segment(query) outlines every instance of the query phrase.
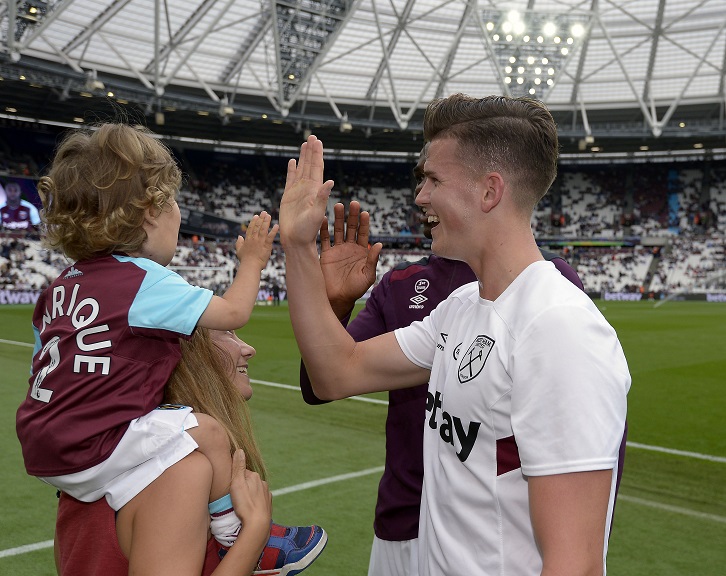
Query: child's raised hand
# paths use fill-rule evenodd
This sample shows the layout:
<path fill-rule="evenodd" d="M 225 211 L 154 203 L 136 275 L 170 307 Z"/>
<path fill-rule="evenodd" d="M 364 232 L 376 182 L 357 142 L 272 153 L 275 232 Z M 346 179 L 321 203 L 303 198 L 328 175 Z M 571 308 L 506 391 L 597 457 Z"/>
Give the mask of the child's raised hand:
<path fill-rule="evenodd" d="M 259 215 L 254 215 L 247 228 L 245 239 L 239 235 L 235 247 L 237 256 L 240 262 L 246 261 L 252 264 L 259 264 L 259 269 L 264 269 L 270 257 L 273 243 L 280 226 L 276 224 L 270 228 L 271 222 L 271 216 L 265 210 Z"/>

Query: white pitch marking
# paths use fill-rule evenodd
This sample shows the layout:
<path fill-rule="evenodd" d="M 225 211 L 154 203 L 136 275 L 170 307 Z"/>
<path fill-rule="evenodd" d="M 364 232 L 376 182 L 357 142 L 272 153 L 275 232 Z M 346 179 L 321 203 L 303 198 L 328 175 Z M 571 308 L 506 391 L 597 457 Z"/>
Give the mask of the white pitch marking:
<path fill-rule="evenodd" d="M 726 517 L 697 511 L 672 505 L 665 504 L 649 500 L 636 497 L 618 494 L 617 499 L 623 501 L 646 506 L 661 510 L 675 513 L 702 519 L 709 520 L 721 523 L 726 523 Z"/>

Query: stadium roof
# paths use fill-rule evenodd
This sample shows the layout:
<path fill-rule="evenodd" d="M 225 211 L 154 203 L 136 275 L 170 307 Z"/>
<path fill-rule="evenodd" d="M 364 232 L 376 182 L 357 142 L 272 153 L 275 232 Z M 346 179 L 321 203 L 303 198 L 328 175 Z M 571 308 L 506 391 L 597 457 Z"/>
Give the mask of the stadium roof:
<path fill-rule="evenodd" d="M 0 58 L 0 114 L 70 123 L 108 117 L 122 109 L 163 133 L 225 141 L 297 144 L 307 129 L 321 136 L 329 147 L 411 151 L 420 149 L 422 111 L 431 99 L 458 91 L 477 96 L 492 94 L 528 95 L 545 101 L 556 117 L 565 151 L 622 150 L 689 148 L 723 148 L 726 143 L 724 75 L 726 58 L 726 11 L 722 0 L 351 0 L 11 0 L 0 6 L 1 53 Z"/>

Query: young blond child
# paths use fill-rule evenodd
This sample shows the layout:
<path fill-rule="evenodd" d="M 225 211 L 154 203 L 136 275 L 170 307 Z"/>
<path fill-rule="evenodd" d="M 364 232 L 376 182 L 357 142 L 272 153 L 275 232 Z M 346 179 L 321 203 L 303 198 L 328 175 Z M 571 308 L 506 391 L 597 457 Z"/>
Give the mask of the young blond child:
<path fill-rule="evenodd" d="M 222 297 L 188 283 L 167 267 L 175 252 L 182 215 L 175 199 L 182 175 L 168 149 L 145 128 L 105 123 L 92 131 L 74 131 L 61 142 L 48 175 L 39 181 L 38 190 L 43 202 L 44 242 L 47 247 L 60 250 L 73 262 L 39 297 L 33 317 L 35 345 L 28 395 L 18 410 L 16 424 L 27 471 L 83 502 L 104 498 L 117 511 L 173 464 L 197 449 L 207 457 L 214 471 L 209 493 L 213 535 L 224 545 L 232 545 L 240 528 L 228 495 L 232 464 L 226 432 L 216 420 L 189 407 L 161 408 L 166 381 L 180 359 L 180 338 L 189 339 L 197 326 L 215 330 L 235 330 L 247 324 L 254 305 L 262 271 L 267 263 L 278 228 L 266 212 L 253 216 L 244 238 L 238 237 L 235 248 L 240 265 L 232 283 Z"/>

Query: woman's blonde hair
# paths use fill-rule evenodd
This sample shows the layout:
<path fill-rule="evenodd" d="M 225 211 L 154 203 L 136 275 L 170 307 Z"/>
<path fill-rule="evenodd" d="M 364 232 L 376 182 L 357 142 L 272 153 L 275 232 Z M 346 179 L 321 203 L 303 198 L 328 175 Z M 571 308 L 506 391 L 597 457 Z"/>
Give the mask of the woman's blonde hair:
<path fill-rule="evenodd" d="M 182 180 L 181 172 L 168 149 L 145 127 L 106 123 L 94 130 L 70 132 L 59 145 L 48 175 L 41 178 L 37 186 L 44 208 L 41 214 L 44 224 L 44 243 L 48 248 L 57 249 L 73 260 L 83 260 L 116 252 L 129 253 L 138 252 L 147 238 L 143 226 L 146 209 L 162 210 L 169 201 L 174 199 Z"/>
<path fill-rule="evenodd" d="M 181 359 L 168 381 L 165 391 L 165 402 L 190 406 L 197 412 L 206 414 L 214 418 L 224 427 L 227 432 L 233 452 L 239 448 L 243 449 L 246 456 L 247 468 L 260 474 L 261 478 L 266 479 L 266 470 L 253 433 L 251 419 L 246 401 L 232 380 L 231 375 L 235 368 L 228 353 L 219 347 L 212 339 L 208 330 L 198 326 L 191 339 L 181 341 Z"/>

